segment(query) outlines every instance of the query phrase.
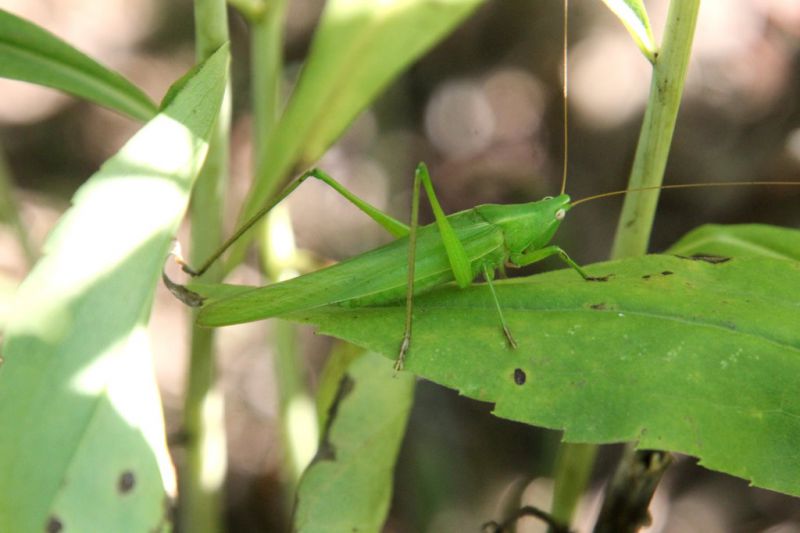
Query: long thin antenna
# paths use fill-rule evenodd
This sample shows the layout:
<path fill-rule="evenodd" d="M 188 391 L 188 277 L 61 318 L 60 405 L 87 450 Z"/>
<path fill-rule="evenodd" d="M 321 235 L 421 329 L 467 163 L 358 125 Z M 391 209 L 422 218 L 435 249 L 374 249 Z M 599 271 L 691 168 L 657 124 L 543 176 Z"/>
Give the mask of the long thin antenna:
<path fill-rule="evenodd" d="M 563 110 L 563 171 L 561 189 L 560 194 L 565 194 L 568 171 L 568 53 L 568 22 L 569 0 L 563 0 L 563 44 L 562 48 L 563 52 L 562 62 L 563 70 L 562 74 L 563 78 L 563 96 L 562 100 Z"/>
<path fill-rule="evenodd" d="M 626 193 L 665 189 L 677 189 L 700 188 L 750 186 L 796 186 L 800 187 L 800 181 L 759 181 L 731 182 L 726 182 L 679 184 L 654 186 L 623 190 L 608 192 L 587 197 L 571 202 L 571 207 L 590 201 L 598 199 L 626 194 Z"/>

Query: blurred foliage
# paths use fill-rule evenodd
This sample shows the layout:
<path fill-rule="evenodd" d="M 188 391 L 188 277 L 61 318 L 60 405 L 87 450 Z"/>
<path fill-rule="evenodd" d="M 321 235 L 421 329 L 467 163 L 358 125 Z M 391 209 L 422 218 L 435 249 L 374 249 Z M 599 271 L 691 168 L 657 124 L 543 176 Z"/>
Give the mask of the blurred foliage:
<path fill-rule="evenodd" d="M 186 81 L 175 99 L 80 188 L 67 212 L 46 243 L 47 252 L 15 294 L 13 313 L 5 330 L 4 361 L 0 370 L 0 420 L 5 427 L 19 428 L 14 437 L 0 440 L 0 488 L 7 496 L 0 504 L 0 529 L 7 531 L 67 530 L 160 531 L 169 530 L 169 504 L 175 493 L 175 479 L 165 440 L 160 401 L 152 369 L 152 357 L 145 331 L 165 255 L 187 205 L 192 186 L 205 157 L 211 128 L 216 119 L 227 77 L 228 47 L 224 46 Z M 142 218 L 140 205 L 148 204 L 148 217 Z"/>

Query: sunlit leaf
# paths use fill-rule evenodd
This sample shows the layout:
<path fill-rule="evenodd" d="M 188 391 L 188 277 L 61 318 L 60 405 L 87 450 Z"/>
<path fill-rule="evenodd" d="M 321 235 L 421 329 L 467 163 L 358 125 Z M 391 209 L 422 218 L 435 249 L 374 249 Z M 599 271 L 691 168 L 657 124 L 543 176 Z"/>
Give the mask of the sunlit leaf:
<path fill-rule="evenodd" d="M 0 76 L 29 82 L 58 89 L 117 111 L 142 121 L 151 119 L 157 108 L 146 95 L 134 85 L 117 73 L 108 69 L 45 30 L 0 8 Z"/>
<path fill-rule="evenodd" d="M 71 207 L 48 238 L 44 255 L 18 290 L 8 324 L 0 374 L 0 426 L 6 429 L 0 444 L 0 532 L 76 531 L 140 532 L 169 530 L 168 520 L 175 481 L 166 446 L 160 401 L 154 378 L 146 328 L 155 289 L 170 242 L 186 208 L 192 184 L 204 160 L 209 135 L 219 109 L 227 75 L 228 53 L 227 45 L 210 58 L 164 111 L 150 121 L 76 193 Z"/>

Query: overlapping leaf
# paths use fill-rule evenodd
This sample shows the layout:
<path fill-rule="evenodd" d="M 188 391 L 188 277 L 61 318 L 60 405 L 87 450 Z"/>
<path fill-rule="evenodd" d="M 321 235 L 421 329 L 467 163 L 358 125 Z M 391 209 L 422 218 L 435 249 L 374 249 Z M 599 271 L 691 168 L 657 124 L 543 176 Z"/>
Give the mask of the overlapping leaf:
<path fill-rule="evenodd" d="M 0 76 L 34 83 L 58 89 L 105 106 L 142 121 L 151 119 L 157 108 L 144 93 L 120 75 L 108 69 L 45 30 L 0 8 Z"/>
<path fill-rule="evenodd" d="M 793 229 L 761 224 L 724 225 L 708 224 L 699 227 L 691 231 L 670 247 L 669 253 L 688 256 L 701 254 L 736 257 L 751 256 L 769 257 L 796 261 L 800 261 L 800 231 Z"/>
<path fill-rule="evenodd" d="M 350 364 L 339 385 L 337 394 L 328 409 L 327 423 L 320 448 L 315 459 L 303 475 L 298 491 L 293 530 L 306 533 L 332 531 L 380 531 L 389 508 L 393 483 L 394 465 L 402 440 L 413 397 L 414 377 L 409 374 L 394 377 L 391 363 L 373 354 L 363 354 Z"/>
<path fill-rule="evenodd" d="M 132 532 L 168 530 L 170 498 L 174 493 L 174 476 L 166 448 L 160 402 L 153 376 L 146 327 L 155 288 L 170 241 L 186 208 L 192 183 L 204 160 L 209 135 L 219 109 L 227 75 L 228 47 L 224 46 L 191 77 L 164 111 L 151 120 L 75 194 L 72 206 L 49 237 L 44 256 L 18 290 L 8 325 L 0 375 L 0 425 L 5 429 L 0 448 L 0 531 L 97 531 Z"/>

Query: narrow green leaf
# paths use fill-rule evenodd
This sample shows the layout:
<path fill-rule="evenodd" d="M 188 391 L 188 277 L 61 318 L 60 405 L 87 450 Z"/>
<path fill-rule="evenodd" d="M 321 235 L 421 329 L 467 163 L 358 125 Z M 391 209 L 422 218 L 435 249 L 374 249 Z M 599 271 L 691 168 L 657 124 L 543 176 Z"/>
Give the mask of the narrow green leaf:
<path fill-rule="evenodd" d="M 484 0 L 400 0 L 389 2 L 377 2 L 373 0 L 332 0 L 327 3 L 312 44 L 311 51 L 295 90 L 257 166 L 265 172 L 258 176 L 247 200 L 240 219 L 246 219 L 253 215 L 291 172 L 309 165 L 319 158 L 366 106 L 370 104 L 385 87 L 413 62 L 446 36 Z M 249 241 L 244 237 L 235 245 L 232 257 L 239 258 Z"/>
<path fill-rule="evenodd" d="M 688 256 L 701 254 L 736 257 L 751 256 L 767 257 L 800 261 L 800 230 L 760 224 L 722 225 L 709 224 L 701 226 L 690 232 L 669 248 L 668 253 Z"/>
<path fill-rule="evenodd" d="M 106 68 L 52 34 L 32 23 L 0 9 L 0 76 L 30 82 L 64 91 L 143 121 L 150 120 L 157 108 L 141 90 L 117 73 Z"/>
<path fill-rule="evenodd" d="M 413 400 L 414 375 L 406 373 L 394 377 L 391 363 L 373 354 L 368 353 L 354 360 L 344 375 L 329 410 L 326 426 L 317 456 L 303 475 L 298 491 L 293 530 L 304 533 L 357 531 L 367 533 L 381 531 L 390 504 L 395 464 Z"/>
<path fill-rule="evenodd" d="M 650 24 L 646 9 L 642 0 L 602 0 L 606 5 L 620 20 L 626 28 L 644 55 L 651 63 L 655 63 L 655 56 L 657 48 Z"/>
<path fill-rule="evenodd" d="M 72 206 L 46 241 L 46 254 L 18 289 L 3 348 L 4 363 L 0 368 L 0 426 L 8 430 L 0 445 L 0 531 L 103 531 L 128 532 L 169 530 L 168 515 L 174 488 L 174 475 L 166 447 L 160 402 L 153 374 L 146 327 L 154 292 L 170 242 L 186 208 L 191 186 L 204 159 L 209 135 L 219 109 L 227 75 L 228 49 L 227 44 L 209 59 L 171 104 L 148 123 L 75 194 Z"/>
<path fill-rule="evenodd" d="M 800 397 L 797 393 L 800 370 L 800 263 L 778 259 L 738 258 L 725 261 L 684 259 L 671 256 L 648 256 L 589 266 L 591 275 L 612 275 L 607 282 L 585 282 L 570 269 L 496 283 L 497 293 L 518 346 L 515 351 L 507 347 L 488 288 L 482 284 L 463 290 L 449 286 L 415 298 L 413 339 L 405 367 L 410 371 L 473 398 L 494 403 L 497 416 L 564 431 L 566 441 L 592 443 L 636 441 L 640 448 L 666 449 L 698 456 L 704 466 L 748 479 L 758 486 L 800 496 L 800 463 L 796 459 L 796 443 L 800 441 Z M 334 306 L 286 315 L 288 319 L 317 324 L 321 331 L 394 358 L 402 336 L 405 304 L 401 301 L 378 307 L 348 308 Z"/>

